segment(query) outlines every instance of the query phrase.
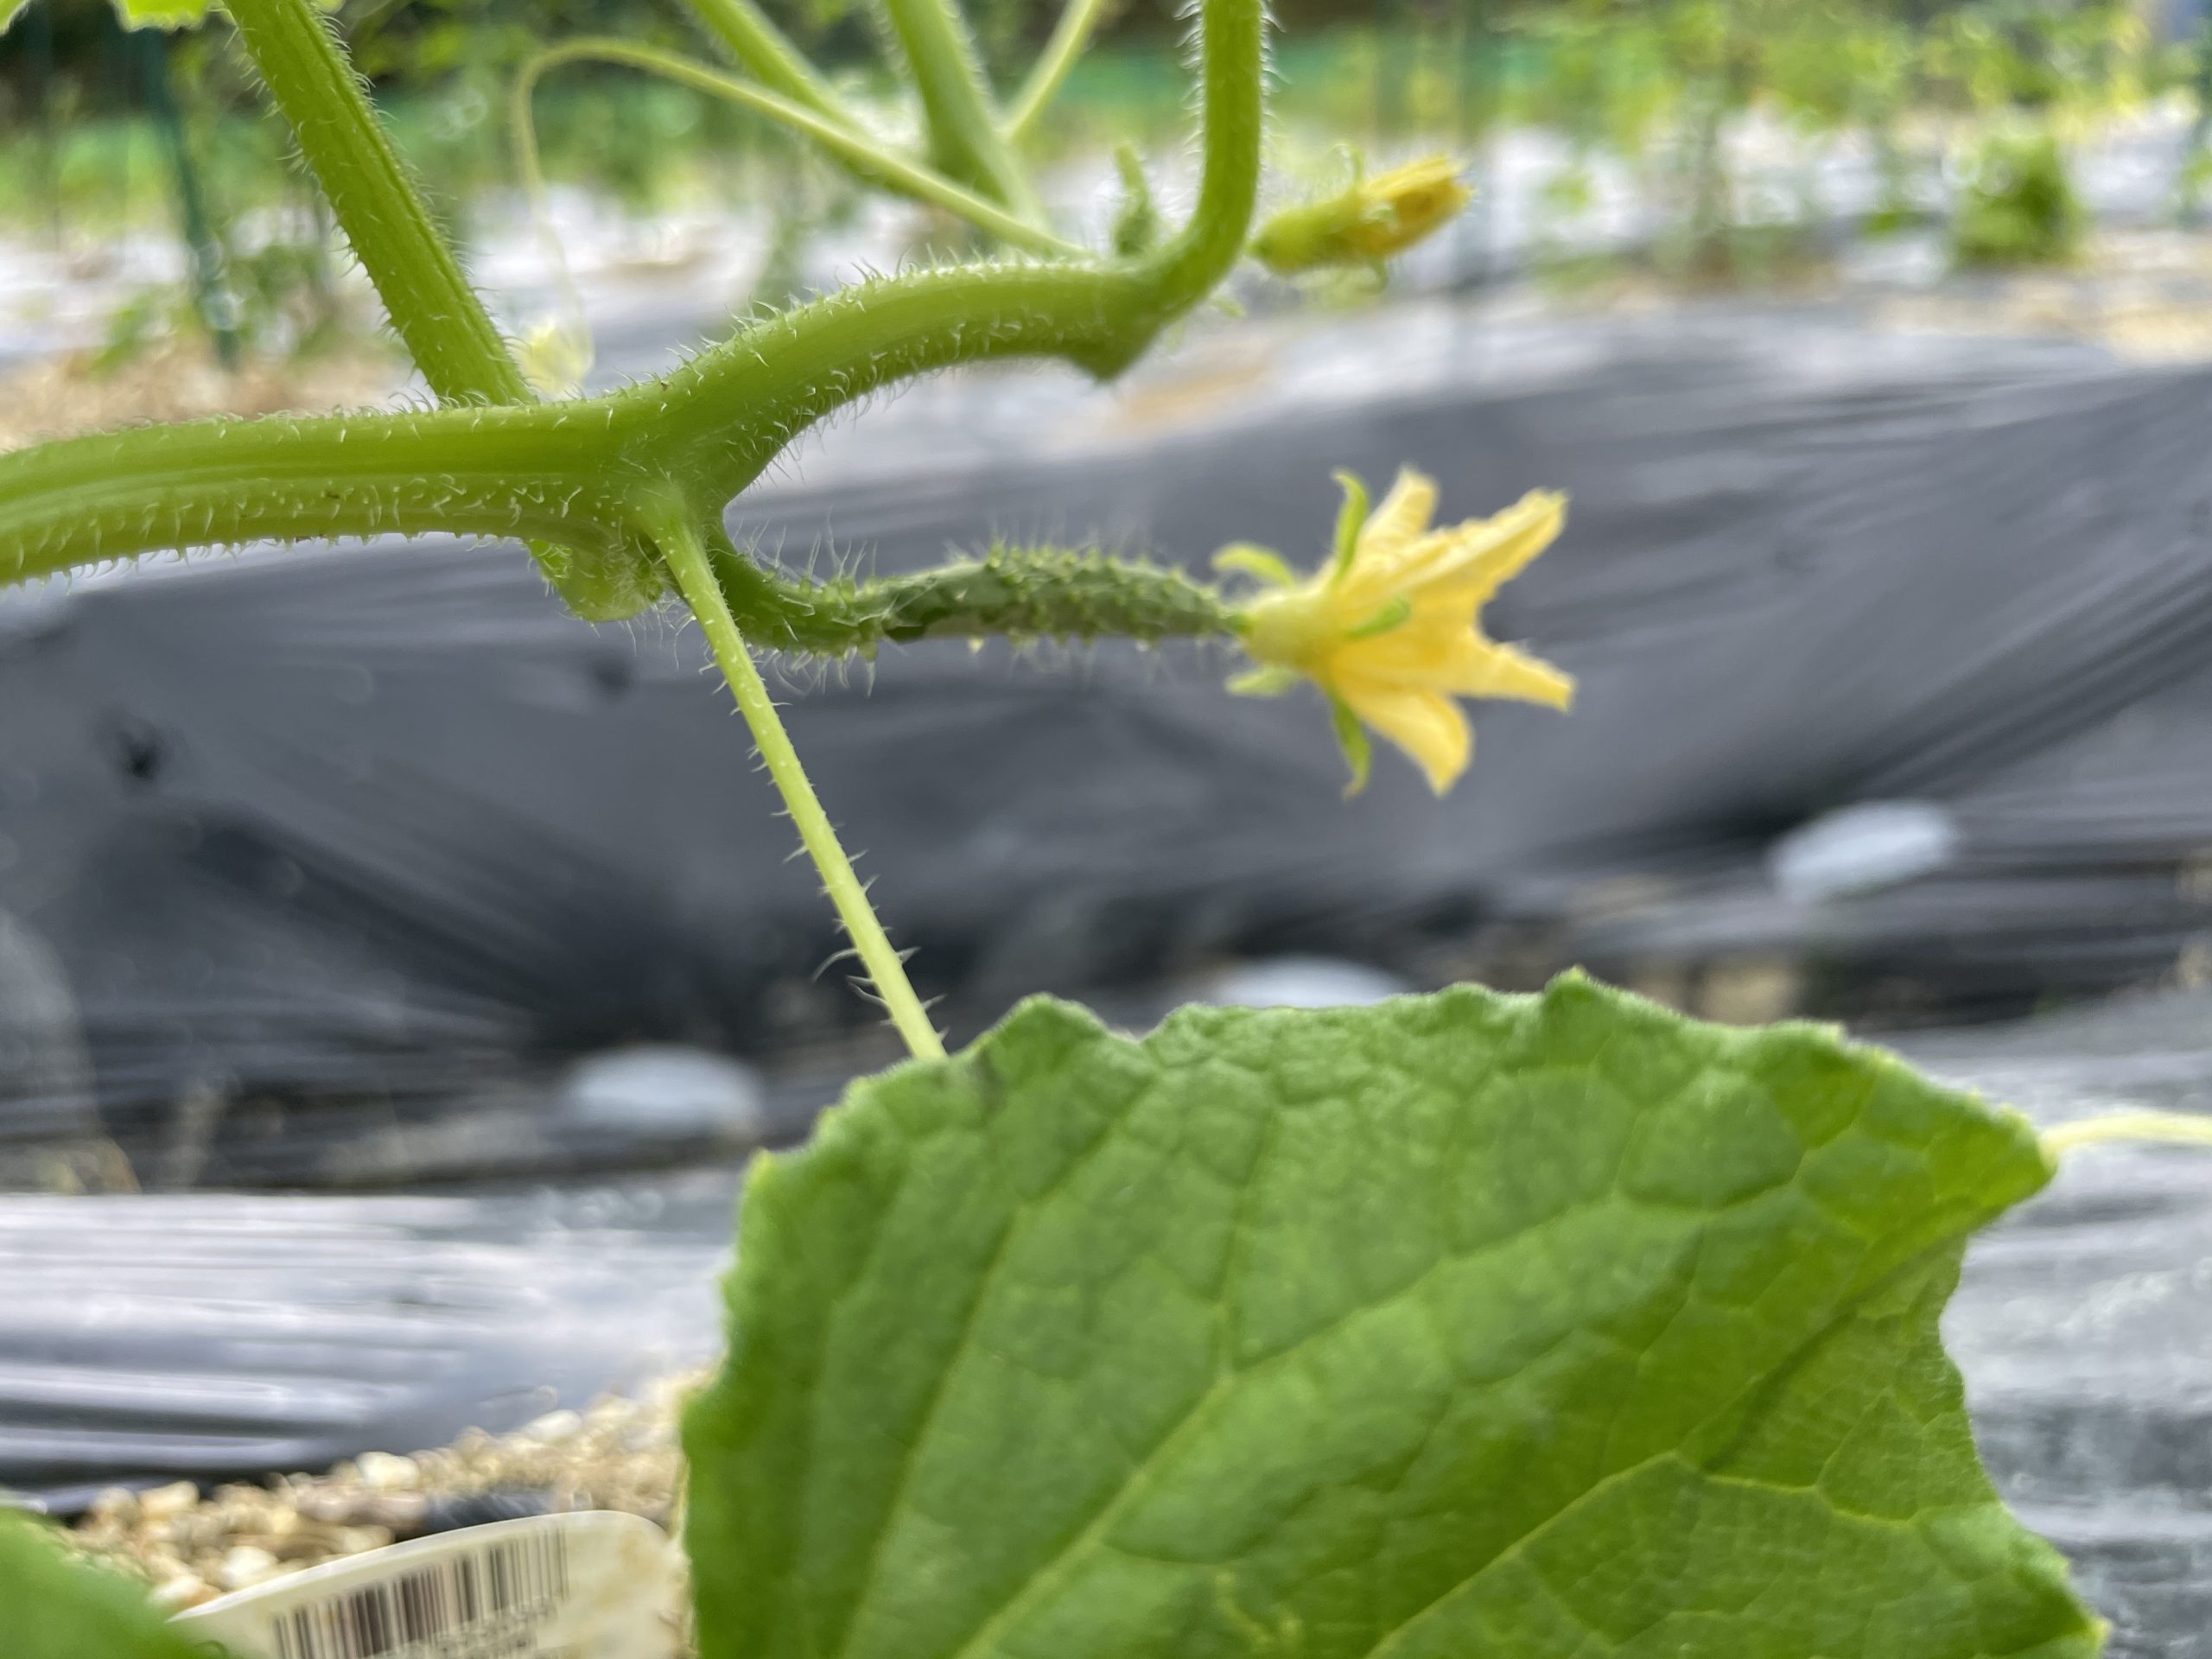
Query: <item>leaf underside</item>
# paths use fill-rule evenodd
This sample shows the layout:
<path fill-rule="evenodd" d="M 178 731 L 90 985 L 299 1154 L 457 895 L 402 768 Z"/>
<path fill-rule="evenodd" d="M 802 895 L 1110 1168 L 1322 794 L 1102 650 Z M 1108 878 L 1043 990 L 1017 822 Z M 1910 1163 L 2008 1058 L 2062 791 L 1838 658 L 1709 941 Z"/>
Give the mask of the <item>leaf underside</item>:
<path fill-rule="evenodd" d="M 963 1054 L 858 1084 L 804 1152 L 758 1167 L 744 1201 L 728 1364 L 689 1416 L 690 1529 L 702 1659 L 1195 1659 L 1279 1653 L 1306 1659 L 2088 1659 L 2099 1640 L 2055 1553 L 2008 1516 L 1981 1471 L 1936 1323 L 1970 1233 L 2044 1184 L 2050 1166 L 2027 1126 L 1809 1026 L 1742 1032 L 1694 1023 L 1571 976 L 1535 998 L 1462 989 L 1352 1011 L 1187 1010 L 1134 1042 L 1065 1005 L 1032 1001 Z"/>
<path fill-rule="evenodd" d="M 116 1571 L 71 1556 L 61 1547 L 58 1529 L 25 1516 L 0 1512 L 0 1654 L 10 1659 L 223 1659 L 223 1649 L 167 1623 L 149 1600 L 143 1586 Z"/>

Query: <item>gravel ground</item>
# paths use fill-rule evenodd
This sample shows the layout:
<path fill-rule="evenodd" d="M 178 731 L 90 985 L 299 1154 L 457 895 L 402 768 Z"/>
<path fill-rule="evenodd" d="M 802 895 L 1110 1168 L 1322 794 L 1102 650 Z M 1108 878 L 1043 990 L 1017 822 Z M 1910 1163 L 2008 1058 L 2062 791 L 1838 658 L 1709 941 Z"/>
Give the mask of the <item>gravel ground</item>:
<path fill-rule="evenodd" d="M 471 1430 L 448 1446 L 404 1456 L 372 1452 L 319 1475 L 273 1476 L 263 1484 L 226 1484 L 205 1496 L 191 1481 L 138 1491 L 118 1489 L 103 1494 L 75 1529 L 80 1545 L 144 1578 L 162 1607 L 179 1611 L 334 1560 L 414 1537 L 532 1514 L 576 1510 L 612 1510 L 637 1514 L 672 1530 L 681 1465 L 676 1431 L 681 1407 L 704 1374 L 667 1377 L 638 1398 L 605 1396 L 582 1412 L 558 1409 L 502 1438 Z"/>

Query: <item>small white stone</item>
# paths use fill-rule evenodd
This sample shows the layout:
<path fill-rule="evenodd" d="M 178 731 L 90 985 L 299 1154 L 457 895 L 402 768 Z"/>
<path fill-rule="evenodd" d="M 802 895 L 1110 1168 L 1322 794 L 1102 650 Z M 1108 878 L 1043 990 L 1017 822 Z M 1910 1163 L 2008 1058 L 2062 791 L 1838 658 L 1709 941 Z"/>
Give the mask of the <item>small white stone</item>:
<path fill-rule="evenodd" d="M 653 1139 L 669 1144 L 700 1141 L 748 1146 L 756 1145 L 766 1132 L 763 1084 L 753 1069 L 728 1056 L 677 1045 L 645 1045 L 595 1052 L 573 1064 L 557 1086 L 555 1103 L 561 1127 L 617 1134 L 634 1143 Z"/>
<path fill-rule="evenodd" d="M 141 1515 L 149 1520 L 172 1518 L 192 1509 L 199 1502 L 199 1492 L 195 1483 L 181 1481 L 147 1491 L 139 1496 L 139 1507 Z"/>
<path fill-rule="evenodd" d="M 562 1408 L 545 1414 L 525 1426 L 521 1433 L 529 1439 L 549 1445 L 564 1442 L 575 1437 L 583 1427 L 583 1418 L 574 1409 Z"/>
<path fill-rule="evenodd" d="M 420 1469 L 412 1459 L 380 1452 L 369 1452 L 360 1454 L 356 1462 L 360 1482 L 372 1491 L 388 1492 L 415 1490 L 420 1484 Z"/>
<path fill-rule="evenodd" d="M 112 1487 L 102 1490 L 93 1499 L 90 1512 L 94 1519 L 125 1526 L 137 1519 L 142 1511 L 139 1493 L 124 1487 Z"/>
<path fill-rule="evenodd" d="M 188 1572 L 162 1582 L 152 1593 L 150 1599 L 156 1607 L 165 1612 L 174 1612 L 194 1606 L 212 1598 L 214 1592 L 210 1586 L 196 1575 Z"/>
<path fill-rule="evenodd" d="M 218 1570 L 218 1580 L 226 1588 L 233 1591 L 244 1589 L 264 1580 L 275 1573 L 279 1565 L 276 1558 L 268 1551 L 257 1546 L 241 1545 L 233 1548 L 226 1554 Z"/>

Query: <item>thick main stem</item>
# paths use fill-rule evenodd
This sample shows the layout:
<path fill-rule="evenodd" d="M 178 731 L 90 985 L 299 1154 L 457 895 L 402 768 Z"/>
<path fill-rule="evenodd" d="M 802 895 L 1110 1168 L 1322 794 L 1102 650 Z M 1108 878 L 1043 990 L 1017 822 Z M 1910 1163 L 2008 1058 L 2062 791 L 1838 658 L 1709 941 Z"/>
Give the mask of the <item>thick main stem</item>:
<path fill-rule="evenodd" d="M 1104 377 L 1124 368 L 1167 322 L 1197 305 L 1225 278 L 1244 248 L 1256 199 L 1263 124 L 1264 15 L 1262 0 L 1205 0 L 1202 40 L 1203 172 L 1194 213 L 1175 237 L 1144 258 L 1112 264 L 963 268 L 863 284 L 797 311 L 767 320 L 668 376 L 655 406 L 637 405 L 639 440 L 653 453 L 671 459 L 696 493 L 728 499 L 749 484 L 796 434 L 831 409 L 886 383 L 950 365 L 1022 355 L 1056 354 Z"/>
<path fill-rule="evenodd" d="M 621 494 L 627 480 L 608 457 L 606 411 L 569 405 L 518 409 L 476 407 L 396 414 L 192 423 L 86 435 L 0 455 L 0 582 L 46 576 L 101 560 L 270 538 L 293 540 L 433 532 L 559 538 L 609 563 L 626 547 Z"/>
<path fill-rule="evenodd" d="M 943 1058 L 943 1043 L 906 975 L 903 962 L 887 935 L 805 772 L 719 587 L 704 543 L 690 521 L 677 517 L 661 533 L 662 554 L 701 626 L 772 779 L 875 990 L 911 1052 L 920 1058 Z"/>
<path fill-rule="evenodd" d="M 524 405 L 535 400 L 527 382 L 416 190 L 334 34 L 311 0 L 227 0 L 226 9 L 272 99 L 297 137 L 303 156 L 417 368 L 442 403 Z M 633 614 L 658 595 L 658 574 L 638 556 L 584 556 L 567 544 L 533 540 L 531 553 L 570 607 L 588 620 L 609 620 Z"/>
<path fill-rule="evenodd" d="M 395 328 L 434 392 L 444 402 L 523 403 L 531 398 L 526 383 L 414 188 L 327 22 L 309 0 L 227 0 L 226 8 L 274 102 L 289 124 L 351 245 L 374 283 Z"/>
<path fill-rule="evenodd" d="M 658 597 L 664 576 L 640 542 L 626 537 L 625 500 L 642 485 L 676 483 L 691 500 L 727 500 L 747 485 L 799 431 L 837 407 L 903 377 L 957 363 L 1019 355 L 1057 355 L 1105 375 L 1129 362 L 1166 324 L 1202 300 L 1232 267 L 1247 238 L 1260 166 L 1263 25 L 1260 0 L 1205 0 L 1204 172 L 1196 213 L 1173 239 L 1140 261 L 983 266 L 909 275 L 868 284 L 751 327 L 664 378 L 596 398 L 550 405 L 157 427 L 58 442 L 0 456 L 0 582 L 38 576 L 97 561 L 265 537 L 286 539 L 435 531 L 557 537 L 582 554 L 563 591 L 580 610 L 575 575 L 605 584 L 595 615 L 632 615 Z M 242 10 L 306 0 L 240 0 Z"/>

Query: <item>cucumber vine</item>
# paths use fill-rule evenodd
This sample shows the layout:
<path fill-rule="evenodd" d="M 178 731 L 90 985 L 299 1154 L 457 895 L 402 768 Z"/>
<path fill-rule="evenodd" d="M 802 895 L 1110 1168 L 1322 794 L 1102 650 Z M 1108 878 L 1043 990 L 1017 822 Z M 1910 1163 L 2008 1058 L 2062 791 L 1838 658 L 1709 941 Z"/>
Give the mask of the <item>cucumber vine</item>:
<path fill-rule="evenodd" d="M 520 170 L 533 183 L 530 89 L 545 71 L 587 58 L 687 79 L 807 136 L 861 181 L 965 218 L 995 251 L 969 263 L 880 277 L 745 325 L 677 370 L 607 395 L 541 403 L 430 217 L 315 0 L 224 0 L 248 54 L 440 406 L 416 410 L 149 426 L 0 454 L 0 582 L 165 550 L 420 532 L 519 537 L 580 617 L 615 620 L 675 600 L 696 620 L 877 995 L 919 1064 L 859 1084 L 804 1154 L 752 1164 L 731 1291 L 730 1357 L 688 1417 L 689 1544 L 702 1659 L 1304 1655 L 1306 1659 L 1510 1652 L 2092 1659 L 2102 1637 L 2055 1554 L 2007 1515 L 1975 1458 L 1962 1392 L 1936 1327 L 1968 1235 L 2044 1185 L 2060 1152 L 2113 1138 L 2205 1138 L 2202 1127 L 2145 1114 L 2050 1135 L 1808 1026 L 1724 1032 L 1565 976 L 1539 998 L 1459 989 L 1365 1011 L 1185 1011 L 1136 1043 L 1041 1000 L 950 1060 L 780 723 L 754 653 L 867 654 L 886 642 L 990 635 L 1232 639 L 1253 662 L 1234 690 L 1320 690 L 1358 781 L 1376 730 L 1446 788 L 1468 764 L 1465 696 L 1568 704 L 1572 677 L 1482 632 L 1483 607 L 1561 531 L 1565 498 L 1539 490 L 1491 518 L 1437 524 L 1438 481 L 1403 469 L 1378 503 L 1348 474 L 1332 557 L 1303 576 L 1273 550 L 1237 543 L 1216 562 L 1257 587 L 1236 596 L 1173 571 L 1065 549 L 1002 546 L 891 581 L 796 581 L 752 559 L 725 531 L 727 507 L 810 425 L 870 391 L 939 367 L 1051 357 L 1111 377 L 1216 290 L 1247 252 L 1280 273 L 1379 264 L 1451 218 L 1466 194 L 1448 157 L 1400 165 L 1255 226 L 1266 111 L 1262 0 L 1198 0 L 1200 183 L 1189 218 L 1163 232 L 1135 156 L 1116 155 L 1129 205 L 1107 251 L 1085 251 L 1050 224 L 1022 145 L 1098 20 L 1102 0 L 1073 0 L 1028 79 L 1001 109 L 955 0 L 876 0 L 925 135 L 912 152 L 889 145 L 750 0 L 689 0 L 741 75 L 615 41 L 557 42 L 525 69 L 514 93 Z M 25 1659 L 184 1659 L 196 1644 L 28 1528 L 0 1516 L 0 1649 Z M 195 0 L 122 0 L 143 22 L 179 23 Z"/>
<path fill-rule="evenodd" d="M 925 156 L 905 158 L 880 143 L 752 0 L 697 0 L 697 14 L 757 86 L 616 41 L 571 41 L 533 65 L 517 90 L 524 134 L 530 83 L 556 62 L 595 56 L 701 79 L 812 137 L 863 178 L 969 217 L 1000 249 L 976 263 L 880 277 L 744 326 L 675 372 L 596 398 L 539 403 L 397 156 L 329 22 L 309 0 L 226 0 L 226 10 L 440 409 L 156 426 L 58 442 L 0 457 L 0 581 L 48 576 L 105 561 L 238 543 L 425 533 L 521 537 L 570 608 L 593 621 L 631 617 L 674 594 L 698 617 L 879 994 L 916 1052 L 938 1052 L 936 1037 L 797 762 L 749 657 L 754 647 L 834 654 L 940 634 L 1233 634 L 1235 613 L 1214 591 L 1170 573 L 1051 550 L 1003 550 L 918 576 L 864 585 L 794 582 L 761 568 L 728 540 L 723 511 L 798 435 L 836 409 L 896 381 L 955 365 L 1016 357 L 1060 358 L 1103 378 L 1118 372 L 1219 285 L 1246 248 L 1262 168 L 1265 21 L 1261 0 L 1202 0 L 1199 11 L 1202 175 L 1195 209 L 1179 232 L 1135 256 L 1091 255 L 1058 236 L 1046 222 L 1019 145 L 1096 20 L 1096 4 L 1077 0 L 1008 117 L 982 80 L 965 22 L 949 0 L 883 0 L 887 32 L 916 92 L 927 136 Z"/>

